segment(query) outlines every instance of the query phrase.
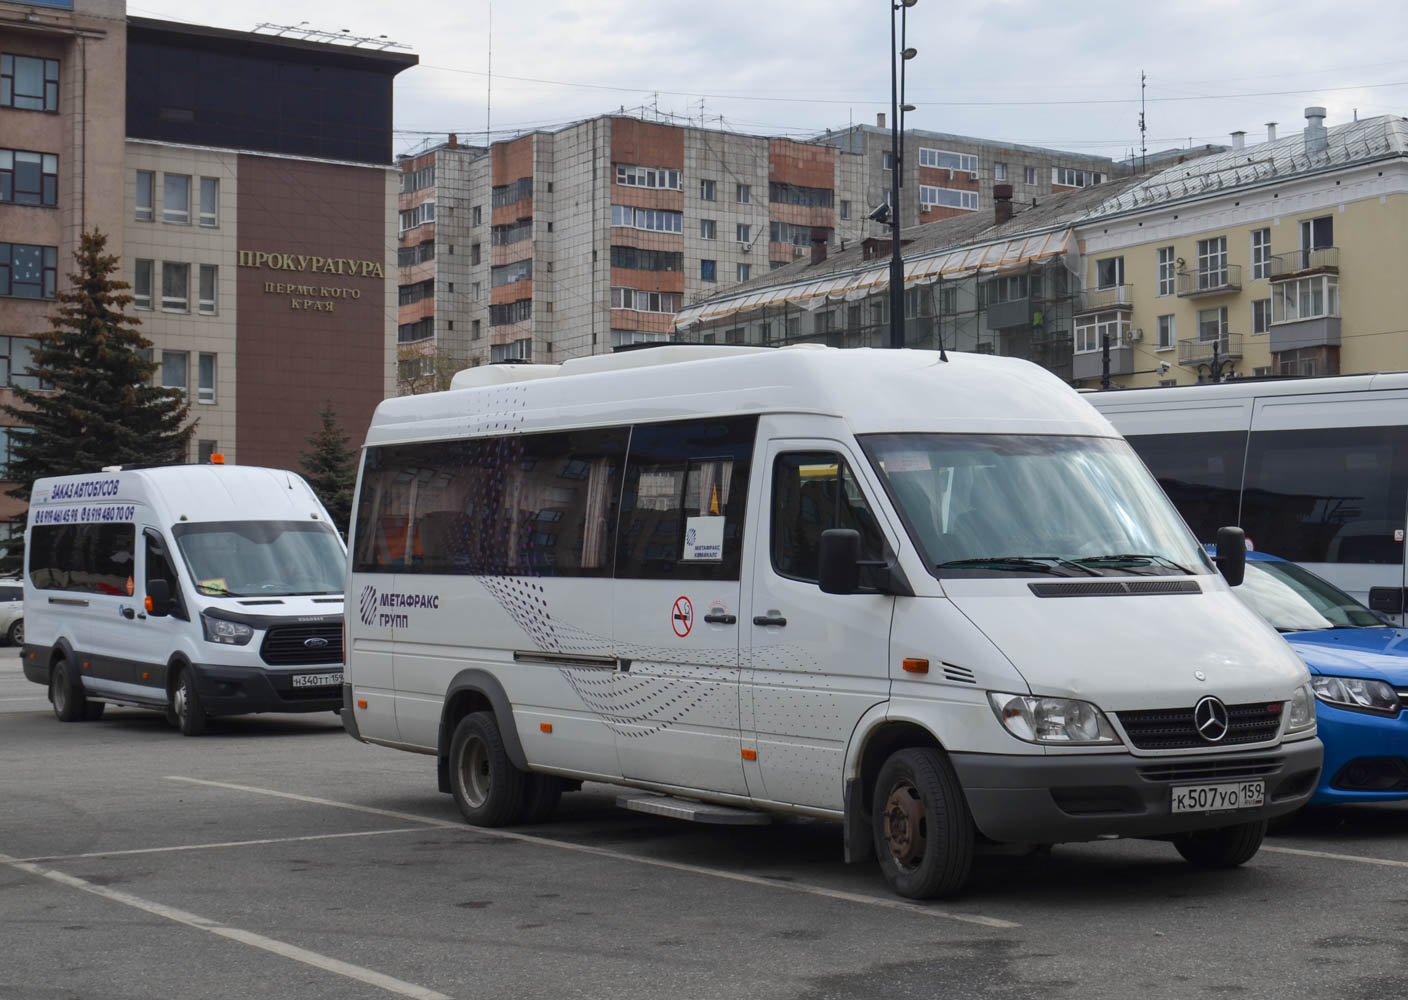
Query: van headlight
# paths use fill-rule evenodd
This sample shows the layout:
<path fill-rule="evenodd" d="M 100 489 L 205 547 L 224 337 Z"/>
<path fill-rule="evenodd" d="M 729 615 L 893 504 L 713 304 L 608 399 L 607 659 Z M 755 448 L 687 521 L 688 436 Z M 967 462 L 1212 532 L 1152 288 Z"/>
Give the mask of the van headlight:
<path fill-rule="evenodd" d="M 1312 677 L 1311 684 L 1315 696 L 1326 703 L 1353 710 L 1397 715 L 1400 709 L 1399 695 L 1394 688 L 1381 680 L 1317 675 Z"/>
<path fill-rule="evenodd" d="M 247 624 L 211 617 L 203 613 L 201 619 L 206 640 L 215 643 L 234 645 L 244 645 L 249 643 L 254 633 L 253 628 Z"/>
<path fill-rule="evenodd" d="M 1287 734 L 1305 731 L 1314 727 L 1316 723 L 1315 702 L 1315 696 L 1309 683 L 1297 688 L 1290 701 L 1289 716 L 1286 730 Z"/>
<path fill-rule="evenodd" d="M 990 704 L 1005 728 L 1017 738 L 1027 742 L 1042 744 L 1082 745 L 1115 744 L 1122 742 L 1101 711 L 1091 703 L 1079 700 L 988 692 Z"/>

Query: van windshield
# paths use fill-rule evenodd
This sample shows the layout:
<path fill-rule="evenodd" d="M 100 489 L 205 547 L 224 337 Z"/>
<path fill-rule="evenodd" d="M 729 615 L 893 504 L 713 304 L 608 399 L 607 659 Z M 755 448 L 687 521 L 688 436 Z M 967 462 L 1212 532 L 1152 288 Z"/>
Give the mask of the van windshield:
<path fill-rule="evenodd" d="M 326 523 L 259 521 L 176 524 L 172 531 L 198 592 L 210 596 L 284 596 L 342 594 L 346 558 L 338 536 Z"/>
<path fill-rule="evenodd" d="M 1125 440 L 1077 436 L 948 434 L 863 435 L 861 442 L 932 571 L 939 577 L 1182 575 L 1212 572 L 1211 564 L 1153 478 Z"/>

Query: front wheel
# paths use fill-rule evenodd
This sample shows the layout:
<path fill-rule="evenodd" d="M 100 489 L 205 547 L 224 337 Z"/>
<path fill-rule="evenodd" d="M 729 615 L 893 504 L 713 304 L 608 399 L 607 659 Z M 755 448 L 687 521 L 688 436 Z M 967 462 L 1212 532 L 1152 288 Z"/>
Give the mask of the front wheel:
<path fill-rule="evenodd" d="M 475 826 L 495 827 L 513 824 L 523 813 L 529 782 L 529 775 L 515 767 L 508 757 L 496 719 L 491 712 L 474 712 L 462 718 L 456 728 L 451 741 L 449 767 L 453 796 L 466 821 Z"/>
<path fill-rule="evenodd" d="M 913 748 L 897 751 L 885 763 L 875 784 L 872 809 L 874 842 L 879 864 L 892 889 L 899 895 L 919 900 L 955 894 L 967 879 L 974 853 L 974 825 L 962 789 L 945 755 L 935 748 Z"/>
<path fill-rule="evenodd" d="M 205 731 L 207 718 L 206 713 L 201 704 L 192 669 L 188 666 L 181 669 L 172 692 L 170 705 L 168 709 L 168 718 L 174 718 L 181 733 L 186 736 L 199 736 Z"/>
<path fill-rule="evenodd" d="M 1183 858 L 1193 864 L 1206 868 L 1222 869 L 1240 866 L 1251 859 L 1259 851 L 1268 826 L 1266 819 L 1232 826 L 1197 832 L 1174 840 L 1174 846 Z"/>
<path fill-rule="evenodd" d="M 81 687 L 81 681 L 70 675 L 70 666 L 65 658 L 61 657 L 55 661 L 51 670 L 49 697 L 56 717 L 63 722 L 82 721 L 85 715 L 86 700 Z"/>

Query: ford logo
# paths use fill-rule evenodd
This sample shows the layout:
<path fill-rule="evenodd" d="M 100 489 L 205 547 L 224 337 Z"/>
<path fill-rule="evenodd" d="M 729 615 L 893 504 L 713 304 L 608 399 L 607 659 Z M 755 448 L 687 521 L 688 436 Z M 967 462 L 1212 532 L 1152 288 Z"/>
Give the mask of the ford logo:
<path fill-rule="evenodd" d="M 323 637 L 316 636 L 305 639 L 303 644 L 306 648 L 313 649 L 321 649 L 329 646 L 329 640 Z"/>

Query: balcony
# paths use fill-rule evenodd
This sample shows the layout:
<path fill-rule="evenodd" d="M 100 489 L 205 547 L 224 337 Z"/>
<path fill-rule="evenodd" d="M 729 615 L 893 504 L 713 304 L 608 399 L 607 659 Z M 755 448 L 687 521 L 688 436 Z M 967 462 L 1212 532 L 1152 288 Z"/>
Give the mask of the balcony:
<path fill-rule="evenodd" d="M 1114 310 L 1127 311 L 1133 309 L 1133 285 L 1124 284 L 1102 288 L 1082 290 L 1076 315 Z"/>
<path fill-rule="evenodd" d="M 1072 355 L 1072 378 L 1076 381 L 1102 378 L 1104 374 L 1104 360 L 1102 351 L 1088 351 Z M 1112 340 L 1109 352 L 1109 375 L 1113 377 L 1131 375 L 1135 370 L 1133 348 L 1128 342 L 1117 343 Z"/>
<path fill-rule="evenodd" d="M 1326 247 L 1273 255 L 1269 261 L 1269 277 L 1271 281 L 1281 280 L 1321 273 L 1339 274 L 1338 247 Z"/>
<path fill-rule="evenodd" d="M 1218 338 L 1206 340 L 1200 339 L 1180 340 L 1178 346 L 1178 362 L 1180 366 L 1196 367 L 1204 365 L 1215 366 L 1242 360 L 1242 334 L 1227 333 Z"/>
<path fill-rule="evenodd" d="M 1001 302 L 991 302 L 986 307 L 986 325 L 989 330 L 994 331 L 1015 328 L 1030 328 L 1032 324 L 1032 310 L 1031 299 L 1024 297 Z"/>
<path fill-rule="evenodd" d="M 1241 265 L 1226 265 L 1220 268 L 1211 268 L 1194 272 L 1186 271 L 1178 273 L 1176 294 L 1180 297 L 1194 298 L 1217 295 L 1240 291 L 1242 287 Z"/>

